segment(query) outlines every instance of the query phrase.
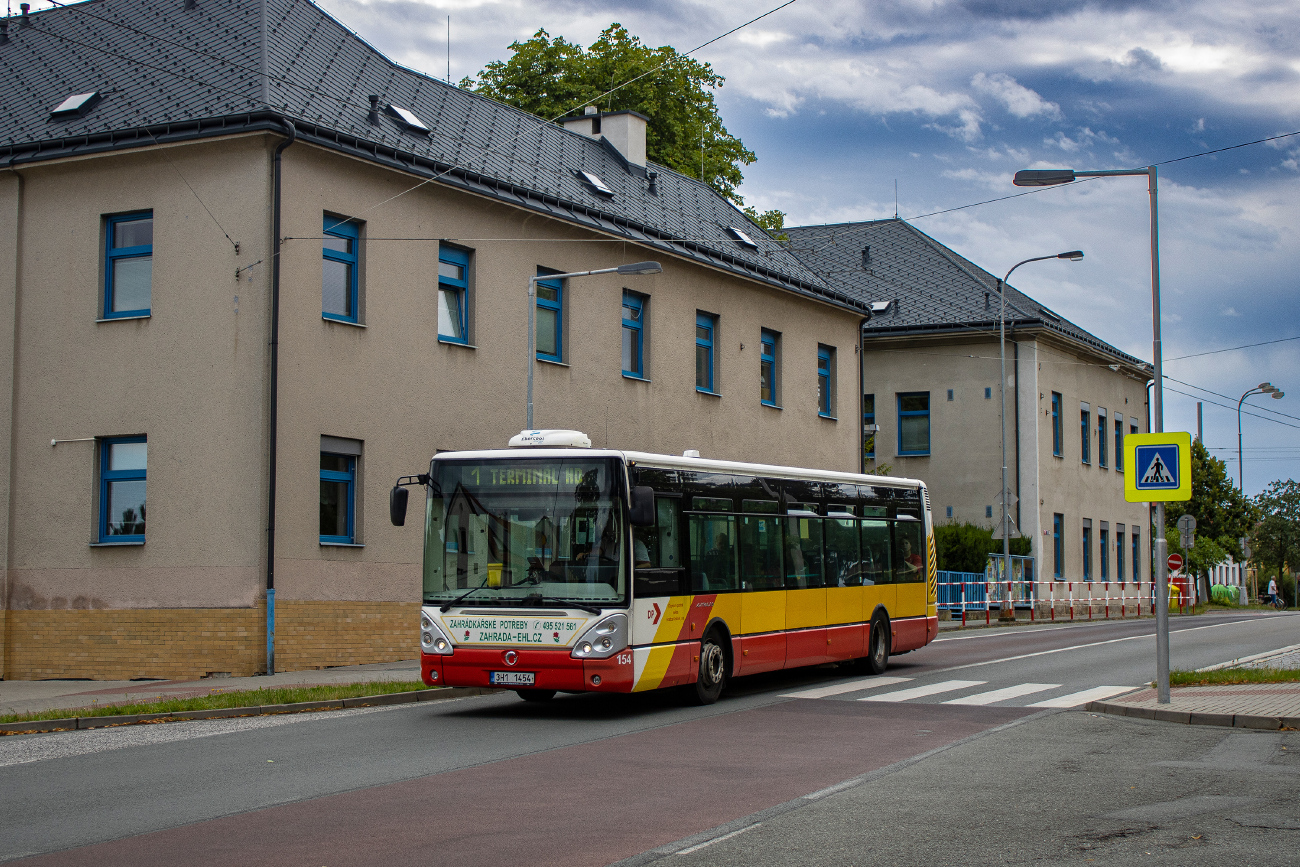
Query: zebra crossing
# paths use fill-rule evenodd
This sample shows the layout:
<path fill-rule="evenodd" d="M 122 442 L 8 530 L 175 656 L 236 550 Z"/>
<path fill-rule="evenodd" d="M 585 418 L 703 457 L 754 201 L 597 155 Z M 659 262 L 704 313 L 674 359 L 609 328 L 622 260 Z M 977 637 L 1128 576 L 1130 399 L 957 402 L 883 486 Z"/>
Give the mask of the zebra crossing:
<path fill-rule="evenodd" d="M 1102 685 L 1028 702 L 1022 701 L 1066 688 L 1064 684 L 1027 682 L 984 691 L 971 691 L 987 685 L 987 681 L 973 680 L 945 680 L 898 689 L 879 691 L 913 681 L 910 677 L 883 676 L 864 678 L 782 694 L 782 698 L 823 699 L 850 698 L 852 693 L 867 692 L 871 694 L 851 699 L 863 702 L 910 702 L 930 700 L 949 705 L 1019 707 L 1064 709 L 1082 706 L 1091 701 L 1099 701 L 1134 690 L 1133 686 Z M 956 691 L 966 693 L 953 698 L 937 698 Z"/>

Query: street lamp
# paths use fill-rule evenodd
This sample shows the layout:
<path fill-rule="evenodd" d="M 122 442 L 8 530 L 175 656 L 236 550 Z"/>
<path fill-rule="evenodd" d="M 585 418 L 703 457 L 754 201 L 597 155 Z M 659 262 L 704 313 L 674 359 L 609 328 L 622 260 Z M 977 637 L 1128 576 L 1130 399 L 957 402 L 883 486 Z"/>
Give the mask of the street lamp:
<path fill-rule="evenodd" d="M 1082 251 L 1075 250 L 1054 255 L 1034 257 L 1018 262 L 996 283 L 1000 300 L 999 321 L 1000 364 L 1001 368 L 1000 385 L 1000 423 L 1002 462 L 1001 491 L 1001 524 L 1003 544 L 1003 579 L 1009 582 L 1011 575 L 1009 555 L 1009 500 L 1005 411 L 1006 384 L 1005 331 L 1005 295 L 1003 288 L 1013 272 L 1023 264 L 1051 259 L 1061 259 L 1073 261 L 1081 260 L 1084 256 Z M 999 620 L 1013 620 L 1014 616 L 1009 591 L 1003 599 Z"/>
<path fill-rule="evenodd" d="M 633 276 L 657 274 L 662 272 L 662 267 L 658 262 L 646 261 L 608 268 L 557 274 L 538 275 L 530 278 L 528 286 L 528 327 L 526 423 L 525 429 L 529 430 L 533 429 L 533 398 L 536 335 L 535 328 L 536 294 L 536 284 L 539 279 L 554 280 L 591 276 L 614 273 Z"/>
<path fill-rule="evenodd" d="M 1241 412 L 1243 402 L 1247 397 L 1257 394 L 1270 394 L 1273 399 L 1281 399 L 1286 394 L 1267 381 L 1244 393 L 1239 400 L 1237 409 L 1238 421 L 1238 455 L 1239 477 L 1239 489 L 1244 495 L 1244 467 L 1242 453 L 1242 435 Z"/>
<path fill-rule="evenodd" d="M 1016 173 L 1013 183 L 1018 186 L 1051 186 L 1073 182 L 1077 177 L 1142 176 L 1148 177 L 1150 212 L 1150 245 L 1153 325 L 1154 405 L 1153 410 L 1155 433 L 1162 433 L 1164 429 L 1158 238 L 1157 167 L 1152 165 L 1142 169 L 1119 170 L 1079 171 L 1071 169 L 1023 170 Z M 1164 532 L 1164 502 L 1157 502 L 1154 535 L 1155 551 L 1153 577 L 1157 579 L 1156 596 L 1157 680 L 1158 704 L 1169 704 L 1169 662 L 1167 560 Z"/>

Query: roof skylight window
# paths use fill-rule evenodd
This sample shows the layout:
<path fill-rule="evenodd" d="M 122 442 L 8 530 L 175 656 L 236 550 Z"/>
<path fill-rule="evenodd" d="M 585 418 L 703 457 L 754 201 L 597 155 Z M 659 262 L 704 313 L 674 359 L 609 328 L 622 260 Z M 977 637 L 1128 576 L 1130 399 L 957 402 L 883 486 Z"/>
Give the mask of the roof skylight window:
<path fill-rule="evenodd" d="M 602 179 L 594 173 L 586 171 L 581 171 L 580 174 L 592 187 L 598 193 L 607 196 L 614 196 L 614 191 L 608 187 Z"/>
<path fill-rule="evenodd" d="M 739 228 L 729 225 L 728 230 L 732 235 L 742 246 L 754 249 L 758 249 L 758 244 Z"/>
<path fill-rule="evenodd" d="M 64 119 L 84 116 L 102 99 L 99 90 L 86 93 L 70 95 L 51 111 L 50 119 Z"/>
<path fill-rule="evenodd" d="M 391 114 L 403 125 L 412 131 L 426 134 L 430 132 L 430 129 L 421 119 L 408 109 L 398 106 L 390 104 L 388 108 Z"/>

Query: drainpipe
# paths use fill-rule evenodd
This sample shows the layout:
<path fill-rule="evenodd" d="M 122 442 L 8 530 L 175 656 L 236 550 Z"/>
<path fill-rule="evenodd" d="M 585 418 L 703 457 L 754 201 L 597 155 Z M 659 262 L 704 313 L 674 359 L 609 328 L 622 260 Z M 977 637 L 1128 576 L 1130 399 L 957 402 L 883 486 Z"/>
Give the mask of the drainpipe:
<path fill-rule="evenodd" d="M 275 594 L 274 579 L 278 429 L 278 340 L 282 233 L 281 228 L 281 181 L 282 177 L 281 154 L 296 140 L 296 128 L 292 122 L 285 120 L 286 138 L 275 149 L 273 159 L 273 222 L 271 308 L 269 424 L 268 486 L 267 520 L 266 619 L 266 675 L 275 674 Z"/>
<path fill-rule="evenodd" d="M 864 392 L 865 380 L 863 371 L 865 358 L 865 327 L 872 317 L 868 316 L 860 321 L 859 326 L 858 363 L 858 388 L 859 410 L 857 417 L 857 424 L 859 435 L 859 447 L 858 451 L 859 473 L 866 474 L 865 440 L 867 435 L 863 424 L 864 410 Z"/>

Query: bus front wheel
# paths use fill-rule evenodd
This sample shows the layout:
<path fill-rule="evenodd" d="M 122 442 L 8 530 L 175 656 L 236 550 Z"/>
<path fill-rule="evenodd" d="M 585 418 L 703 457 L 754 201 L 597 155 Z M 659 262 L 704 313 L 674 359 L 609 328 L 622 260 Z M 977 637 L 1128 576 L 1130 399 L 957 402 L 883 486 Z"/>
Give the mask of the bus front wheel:
<path fill-rule="evenodd" d="M 881 675 L 887 668 L 889 656 L 889 624 L 887 618 L 878 613 L 871 621 L 866 667 L 871 675 Z"/>
<path fill-rule="evenodd" d="M 698 677 L 694 686 L 696 701 L 702 705 L 708 705 L 717 701 L 725 685 L 727 677 L 726 655 L 720 638 L 717 632 L 712 632 L 703 639 L 700 648 Z"/>

